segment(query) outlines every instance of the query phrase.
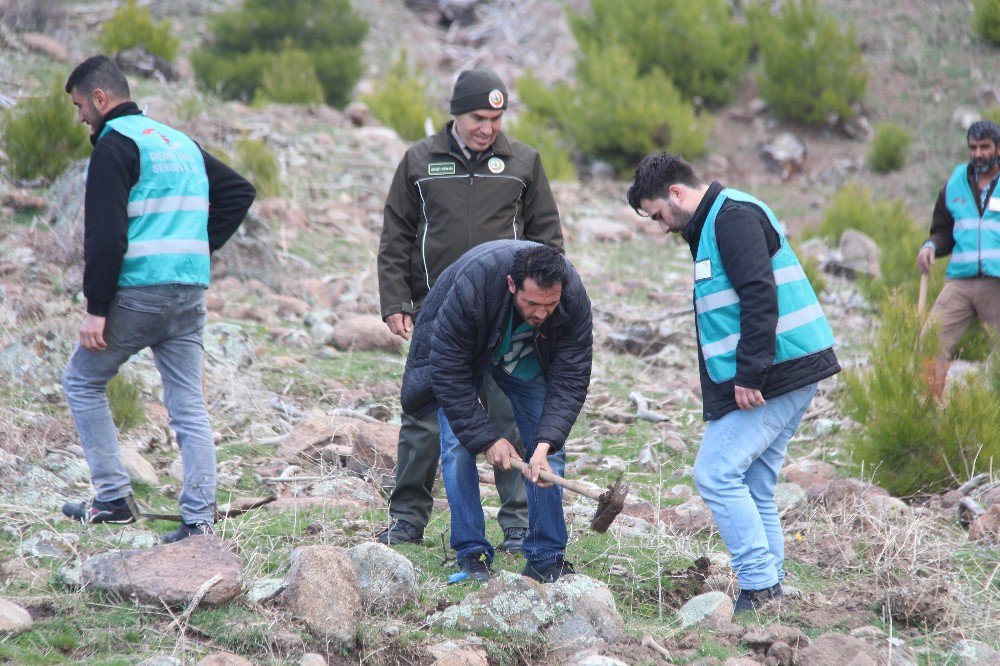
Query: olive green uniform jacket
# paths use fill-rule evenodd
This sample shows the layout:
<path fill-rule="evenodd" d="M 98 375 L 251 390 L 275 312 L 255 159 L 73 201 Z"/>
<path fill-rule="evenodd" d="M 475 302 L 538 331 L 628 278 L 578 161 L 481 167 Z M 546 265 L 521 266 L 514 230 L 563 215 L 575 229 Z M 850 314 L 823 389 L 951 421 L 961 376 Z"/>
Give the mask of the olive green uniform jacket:
<path fill-rule="evenodd" d="M 378 272 L 382 318 L 398 313 L 413 314 L 441 272 L 471 248 L 485 242 L 502 239 L 530 240 L 563 249 L 558 211 L 538 153 L 530 146 L 511 139 L 501 132 L 490 150 L 468 162 L 452 141 L 450 121 L 441 132 L 410 147 L 396 170 L 386 201 L 378 259 Z"/>

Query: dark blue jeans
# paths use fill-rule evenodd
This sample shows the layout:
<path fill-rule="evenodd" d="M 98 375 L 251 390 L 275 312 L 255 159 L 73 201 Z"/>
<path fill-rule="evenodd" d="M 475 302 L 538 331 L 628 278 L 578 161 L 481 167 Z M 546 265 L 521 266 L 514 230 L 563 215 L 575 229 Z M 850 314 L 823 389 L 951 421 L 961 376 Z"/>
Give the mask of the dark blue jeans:
<path fill-rule="evenodd" d="M 489 561 L 493 561 L 494 549 L 485 537 L 485 522 L 481 504 L 476 457 L 460 444 L 442 410 L 438 410 L 441 433 L 441 457 L 442 475 L 450 507 L 451 519 L 451 546 L 457 553 L 459 559 L 475 553 L 485 553 Z M 534 563 L 548 563 L 563 555 L 568 540 L 562 506 L 562 489 L 557 486 L 542 489 L 525 479 L 528 507 L 529 531 L 523 543 L 523 552 L 528 561 Z M 542 375 L 530 382 L 515 378 L 495 367 L 491 373 L 497 385 L 509 399 L 517 425 L 525 446 L 526 462 L 535 451 L 537 426 L 541 417 L 546 391 L 546 383 Z M 562 449 L 547 459 L 555 474 L 564 476 L 565 453 Z"/>

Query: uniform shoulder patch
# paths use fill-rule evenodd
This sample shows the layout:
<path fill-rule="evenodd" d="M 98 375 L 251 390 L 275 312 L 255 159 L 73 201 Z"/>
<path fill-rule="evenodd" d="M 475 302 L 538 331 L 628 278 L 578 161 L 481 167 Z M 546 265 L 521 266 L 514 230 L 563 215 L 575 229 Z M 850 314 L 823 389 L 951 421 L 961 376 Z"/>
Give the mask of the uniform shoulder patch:
<path fill-rule="evenodd" d="M 428 175 L 434 176 L 437 175 L 454 175 L 456 172 L 456 164 L 453 162 L 441 162 L 437 163 L 428 163 Z"/>

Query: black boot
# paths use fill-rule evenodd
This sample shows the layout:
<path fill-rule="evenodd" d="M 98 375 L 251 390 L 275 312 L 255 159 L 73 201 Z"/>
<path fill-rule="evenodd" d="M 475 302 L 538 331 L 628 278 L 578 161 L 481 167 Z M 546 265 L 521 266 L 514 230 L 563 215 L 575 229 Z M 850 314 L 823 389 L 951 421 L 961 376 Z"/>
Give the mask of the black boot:
<path fill-rule="evenodd" d="M 736 615 L 753 610 L 757 610 L 770 600 L 781 598 L 784 594 L 780 582 L 772 587 L 760 590 L 742 590 L 735 601 L 734 608 L 734 615 Z"/>

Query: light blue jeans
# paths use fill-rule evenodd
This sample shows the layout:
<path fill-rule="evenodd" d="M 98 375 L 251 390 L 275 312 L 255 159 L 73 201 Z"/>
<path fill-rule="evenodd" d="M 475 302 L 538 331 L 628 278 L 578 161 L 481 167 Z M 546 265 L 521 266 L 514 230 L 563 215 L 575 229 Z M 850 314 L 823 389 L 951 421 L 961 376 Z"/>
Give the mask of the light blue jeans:
<path fill-rule="evenodd" d="M 215 522 L 216 463 L 215 447 L 202 389 L 203 328 L 205 323 L 204 286 L 169 284 L 119 289 L 106 321 L 104 336 L 107 348 L 98 352 L 89 351 L 78 344 L 63 375 L 63 386 L 89 466 L 97 500 L 108 501 L 132 494 L 130 479 L 121 462 L 118 435 L 106 396 L 107 384 L 130 357 L 149 346 L 164 385 L 164 402 L 181 451 L 184 479 L 180 500 L 180 514 L 186 523 Z"/>
<path fill-rule="evenodd" d="M 485 523 L 481 500 L 476 459 L 459 441 L 444 414 L 443 409 L 439 409 L 442 477 L 450 507 L 451 521 L 450 545 L 456 552 L 458 560 L 475 553 L 485 553 L 489 562 L 493 562 L 494 550 L 485 535 Z M 562 504 L 562 490 L 558 485 L 543 489 L 524 478 L 524 484 L 527 496 L 529 529 L 522 546 L 522 552 L 529 562 L 545 565 L 563 556 L 568 540 Z M 497 385 L 509 399 L 525 449 L 525 462 L 533 455 L 536 443 L 535 436 L 545 401 L 546 385 L 543 375 L 530 382 L 514 378 L 501 369 L 491 368 L 492 375 Z M 565 450 L 561 449 L 546 459 L 557 476 L 564 476 Z"/>
<path fill-rule="evenodd" d="M 778 476 L 784 462 L 788 441 L 795 431 L 815 394 L 818 385 L 812 384 L 766 401 L 766 405 L 750 410 L 737 410 L 708 423 L 694 466 L 694 479 L 699 493 L 711 510 L 717 527 L 730 554 L 732 567 L 737 574 L 741 589 L 760 590 L 774 586 L 784 578 L 784 542 L 774 495 Z"/>

